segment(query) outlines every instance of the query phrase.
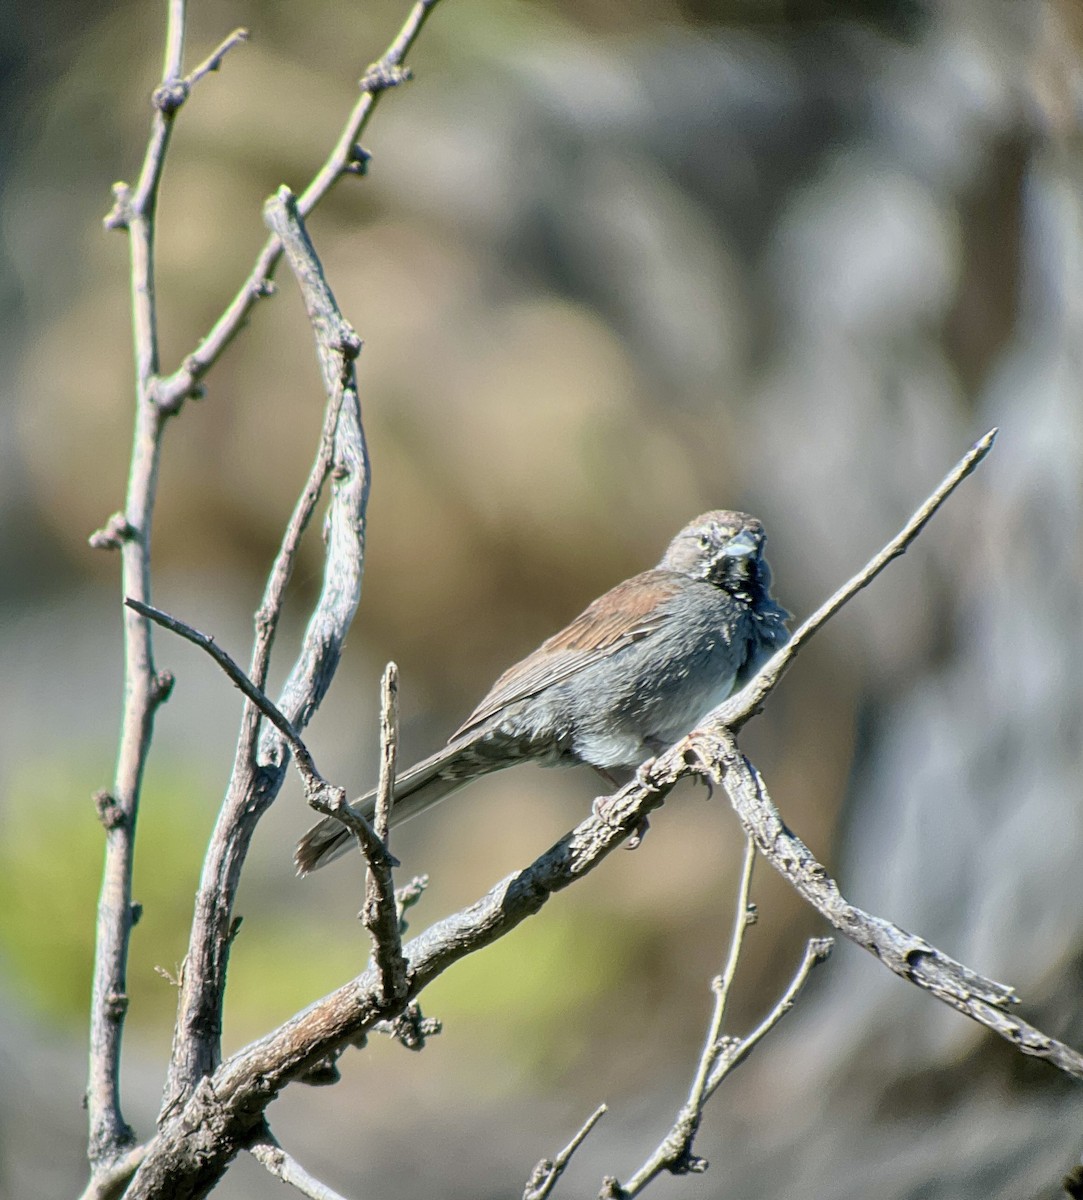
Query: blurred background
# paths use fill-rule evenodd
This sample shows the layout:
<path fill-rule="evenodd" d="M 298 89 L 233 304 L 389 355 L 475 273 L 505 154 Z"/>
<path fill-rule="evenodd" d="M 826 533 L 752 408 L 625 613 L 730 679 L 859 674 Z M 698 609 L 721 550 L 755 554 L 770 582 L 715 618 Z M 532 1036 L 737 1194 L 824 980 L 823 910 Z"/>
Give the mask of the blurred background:
<path fill-rule="evenodd" d="M 1083 296 L 1083 9 L 1076 0 L 693 0 L 662 2 L 444 0 L 412 55 L 417 81 L 385 97 L 365 138 L 372 168 L 333 193 L 310 226 L 342 308 L 367 343 L 358 367 L 374 472 L 364 596 L 340 674 L 310 733 L 321 770 L 354 791 L 374 781 L 377 679 L 388 657 L 401 665 L 404 759 L 438 747 L 500 672 L 619 579 L 654 563 L 674 531 L 704 508 L 743 507 L 766 521 L 778 597 L 801 618 L 868 558 L 978 436 L 999 424 L 997 449 L 911 550 L 818 637 L 743 739 L 789 823 L 837 874 L 848 897 L 1021 991 L 1028 1020 L 1083 1046 L 1083 545 L 1081 539 Z M 101 231 L 112 180 L 137 174 L 160 66 L 165 5 L 53 3 L 31 10 L 4 0 L 0 40 L 0 562 L 0 1195 L 70 1196 L 85 1182 L 85 1022 L 102 838 L 89 797 L 110 781 L 121 696 L 119 562 L 85 541 L 122 502 L 132 417 L 125 238 Z M 605 1100 L 612 1109 L 569 1169 L 564 1194 L 595 1195 L 603 1173 L 627 1178 L 666 1131 L 688 1088 L 730 926 L 740 835 L 724 797 L 689 786 L 674 794 L 636 854 L 620 853 L 500 944 L 451 970 L 422 1000 L 446 1030 L 417 1056 L 381 1040 L 344 1056 L 337 1088 L 291 1088 L 269 1113 L 278 1136 L 311 1169 L 351 1196 L 505 1198 Z M 789 1021 L 715 1097 L 697 1144 L 711 1171 L 654 1185 L 658 1197 L 1053 1197 L 1083 1148 L 1079 1090 L 899 981 L 854 947 L 840 944 Z M 253 39 L 199 86 L 178 120 L 159 213 L 163 364 L 171 370 L 233 295 L 264 236 L 259 205 L 281 181 L 299 190 L 323 159 L 356 95 L 356 79 L 402 23 L 404 4 L 229 2 L 191 6 L 190 64 L 241 23 Z M 156 601 L 247 658 L 253 607 L 318 437 L 322 400 L 310 335 L 290 277 L 167 431 L 155 537 Z M 198 651 L 160 635 L 157 656 L 178 683 L 159 719 L 141 818 L 124 1081 L 127 1117 L 145 1137 L 154 1127 L 175 1001 L 167 979 L 182 958 L 202 850 L 225 786 L 240 709 L 238 695 Z M 292 779 L 257 835 L 242 894 L 224 1038 L 229 1053 L 357 972 L 367 957 L 355 866 L 294 880 L 289 854 L 310 819 Z M 403 875 L 430 873 L 415 933 L 535 857 L 585 813 L 598 786 L 591 773 L 521 769 L 483 781 L 396 836 Z M 773 1002 L 820 924 L 763 865 L 730 1031 L 748 1030 Z M 310 538 L 278 653 L 282 677 L 320 578 L 320 539 Z M 240 1200 L 278 1188 L 254 1162 L 238 1162 L 219 1193 Z"/>

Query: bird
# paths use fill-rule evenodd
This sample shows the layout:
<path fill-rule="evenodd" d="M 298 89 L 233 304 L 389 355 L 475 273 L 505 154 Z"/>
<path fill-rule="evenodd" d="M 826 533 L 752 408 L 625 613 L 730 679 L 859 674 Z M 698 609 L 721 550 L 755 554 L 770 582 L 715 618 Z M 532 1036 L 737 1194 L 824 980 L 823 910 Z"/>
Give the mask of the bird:
<path fill-rule="evenodd" d="M 684 736 L 712 709 L 745 684 L 790 635 L 785 624 L 791 614 L 771 597 L 772 575 L 764 554 L 766 536 L 761 521 L 745 513 L 718 509 L 696 517 L 673 538 L 657 566 L 625 580 L 595 600 L 567 626 L 505 672 L 442 749 L 395 777 L 390 818 L 392 826 L 417 815 L 475 778 L 528 760 L 545 766 L 588 764 L 613 783 L 612 771 L 637 767 Z M 329 816 L 312 827 L 299 842 L 294 855 L 298 873 L 304 876 L 347 852 L 353 836 L 343 823 Z M 369 820 L 375 809 L 374 790 L 350 805 Z"/>

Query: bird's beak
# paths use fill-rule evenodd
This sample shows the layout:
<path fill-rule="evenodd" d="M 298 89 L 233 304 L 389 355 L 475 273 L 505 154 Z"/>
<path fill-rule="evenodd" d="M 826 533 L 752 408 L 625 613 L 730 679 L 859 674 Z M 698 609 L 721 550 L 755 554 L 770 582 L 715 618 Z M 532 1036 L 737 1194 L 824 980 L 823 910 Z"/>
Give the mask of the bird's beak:
<path fill-rule="evenodd" d="M 759 542 L 749 532 L 743 531 L 735 536 L 726 544 L 724 552 L 727 557 L 742 558 L 749 557 L 758 553 L 759 549 Z"/>

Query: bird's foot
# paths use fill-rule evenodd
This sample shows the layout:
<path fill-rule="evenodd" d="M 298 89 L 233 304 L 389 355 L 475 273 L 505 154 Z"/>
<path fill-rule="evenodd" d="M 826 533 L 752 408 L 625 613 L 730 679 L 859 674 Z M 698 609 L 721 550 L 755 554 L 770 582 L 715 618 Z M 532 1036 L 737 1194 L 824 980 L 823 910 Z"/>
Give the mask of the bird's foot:
<path fill-rule="evenodd" d="M 639 848 L 649 829 L 649 819 L 644 815 L 639 821 L 624 847 L 626 850 L 633 851 Z"/>
<path fill-rule="evenodd" d="M 652 778 L 652 773 L 657 760 L 656 757 L 651 757 L 644 762 L 636 769 L 635 780 L 637 786 L 649 791 L 655 791 L 657 789 Z"/>
<path fill-rule="evenodd" d="M 612 822 L 616 797 L 608 796 L 606 797 L 596 797 L 592 803 L 592 815 L 597 819 L 607 824 Z M 625 845 L 626 849 L 633 850 L 639 847 L 649 828 L 649 822 L 646 816 L 642 816 L 629 836 L 628 840 Z"/>

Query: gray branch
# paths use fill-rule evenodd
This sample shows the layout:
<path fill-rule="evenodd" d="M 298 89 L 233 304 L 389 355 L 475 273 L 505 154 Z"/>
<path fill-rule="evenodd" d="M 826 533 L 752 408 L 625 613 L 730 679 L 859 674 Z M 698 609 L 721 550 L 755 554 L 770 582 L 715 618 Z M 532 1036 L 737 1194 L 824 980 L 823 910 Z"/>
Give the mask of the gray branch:
<path fill-rule="evenodd" d="M 391 865 L 387 856 L 375 857 L 362 845 L 368 865 L 361 918 L 373 941 L 373 958 L 380 978 L 383 1002 L 388 1002 L 403 994 L 406 987 L 407 964 L 402 951 L 399 913 Z M 398 734 L 397 721 L 398 674 L 396 663 L 387 664 L 381 683 L 381 712 L 380 731 L 381 755 L 374 824 L 375 834 L 382 844 L 387 844 L 393 785 L 395 778 Z"/>
<path fill-rule="evenodd" d="M 124 612 L 124 695 L 120 742 L 111 794 L 98 798 L 98 810 L 106 830 L 105 862 L 97 913 L 90 1023 L 89 1073 L 86 1095 L 89 1121 L 89 1158 L 94 1176 L 107 1171 L 133 1143 L 133 1135 L 122 1114 L 119 1077 L 123 1027 L 128 1004 L 126 974 L 133 915 L 131 892 L 136 827 L 143 774 L 151 742 L 155 712 L 168 695 L 173 679 L 155 669 L 150 625 L 131 610 Z M 136 388 L 136 416 L 125 510 L 110 520 L 107 532 L 90 537 L 93 547 L 121 551 L 121 593 L 149 603 L 151 592 L 150 549 L 164 419 L 154 400 L 159 362 L 154 259 L 156 202 L 176 108 L 160 101 L 181 79 L 185 32 L 185 0 L 170 0 L 162 81 L 155 94 L 155 111 L 140 176 L 134 191 L 122 183 L 114 187 L 115 205 L 105 225 L 128 231 Z"/>
<path fill-rule="evenodd" d="M 354 365 L 361 342 L 340 313 L 290 194 L 284 189 L 268 206 L 268 217 L 280 235 L 312 321 L 327 400 L 327 415 L 320 450 L 275 562 L 258 618 L 254 667 L 263 676 L 297 546 L 327 479 L 331 479 L 323 585 L 296 660 L 276 705 L 297 735 L 306 727 L 329 687 L 360 597 L 364 552 L 364 533 L 370 474 Z M 212 836 L 201 877 L 182 985 L 172 1054 L 161 1114 L 163 1119 L 184 1106 L 200 1079 L 214 1071 L 220 1060 L 221 1020 L 236 893 L 242 868 L 256 825 L 280 791 L 289 760 L 289 740 L 279 727 L 265 726 L 258 740 L 260 708 L 251 703 L 245 716 L 229 788 Z M 327 812 L 342 815 L 347 803 L 331 788 Z"/>
<path fill-rule="evenodd" d="M 710 1164 L 693 1153 L 693 1142 L 700 1125 L 706 1104 L 725 1078 L 746 1059 L 763 1039 L 795 1005 L 814 968 L 828 959 L 832 944 L 831 939 L 813 939 L 808 942 L 801 962 L 786 990 L 760 1024 L 744 1038 L 720 1036 L 726 1003 L 726 989 L 720 976 L 713 984 L 716 1000 L 709 1034 L 688 1099 L 680 1111 L 670 1131 L 644 1163 L 623 1186 L 613 1176 L 605 1179 L 598 1200 L 632 1200 L 663 1172 L 675 1174 L 704 1173 Z"/>
<path fill-rule="evenodd" d="M 547 1200 L 561 1177 L 571 1158 L 601 1118 L 608 1110 L 606 1104 L 600 1104 L 572 1139 L 558 1154 L 554 1160 L 542 1159 L 535 1167 L 524 1189 L 523 1200 Z"/>
<path fill-rule="evenodd" d="M 343 1196 L 329 1187 L 313 1176 L 282 1148 L 275 1137 L 267 1129 L 262 1137 L 248 1147 L 250 1153 L 274 1176 L 292 1187 L 310 1200 L 346 1200 Z"/>

